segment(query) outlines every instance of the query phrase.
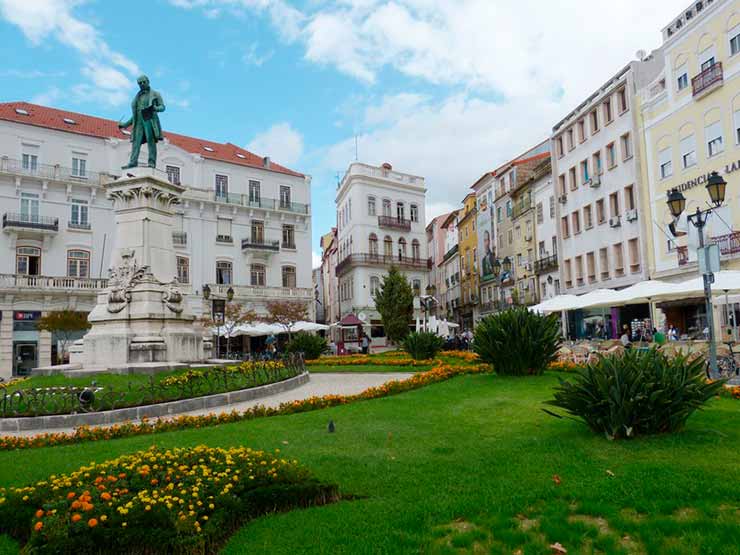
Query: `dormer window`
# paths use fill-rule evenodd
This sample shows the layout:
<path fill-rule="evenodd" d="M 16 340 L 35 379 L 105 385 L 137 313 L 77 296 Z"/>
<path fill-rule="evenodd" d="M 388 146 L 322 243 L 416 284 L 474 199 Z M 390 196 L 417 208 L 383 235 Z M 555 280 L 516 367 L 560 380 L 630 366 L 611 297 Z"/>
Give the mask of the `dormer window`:
<path fill-rule="evenodd" d="M 236 155 L 237 157 L 242 159 L 246 159 L 246 156 L 242 154 L 237 152 Z"/>
<path fill-rule="evenodd" d="M 63 121 L 68 124 L 72 125 L 76 125 L 76 121 L 74 119 L 68 118 L 63 118 Z"/>
<path fill-rule="evenodd" d="M 209 146 L 203 146 L 203 149 L 208 152 L 214 152 L 214 149 Z"/>
<path fill-rule="evenodd" d="M 19 108 L 17 108 L 16 107 L 15 112 L 20 115 L 29 116 L 29 112 L 27 110 Z"/>

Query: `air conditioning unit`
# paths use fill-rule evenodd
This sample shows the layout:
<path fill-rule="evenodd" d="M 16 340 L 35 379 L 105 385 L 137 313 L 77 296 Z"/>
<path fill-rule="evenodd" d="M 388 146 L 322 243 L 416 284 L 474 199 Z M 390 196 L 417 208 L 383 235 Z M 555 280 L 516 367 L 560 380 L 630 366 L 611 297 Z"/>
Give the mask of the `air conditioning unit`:
<path fill-rule="evenodd" d="M 601 182 L 600 175 L 597 174 L 589 180 L 590 182 L 589 186 L 592 188 L 598 188 L 601 184 Z"/>
<path fill-rule="evenodd" d="M 621 225 L 621 220 L 619 216 L 614 216 L 616 217 L 611 217 L 609 220 L 610 227 L 614 228 L 622 226 Z"/>
<path fill-rule="evenodd" d="M 524 265 L 524 269 L 527 271 L 531 271 L 532 267 L 531 263 L 527 262 Z"/>
<path fill-rule="evenodd" d="M 634 209 L 627 211 L 625 215 L 627 220 L 628 221 L 632 222 L 637 220 L 638 218 L 638 214 L 637 209 Z"/>
<path fill-rule="evenodd" d="M 525 234 L 524 237 L 525 241 L 530 242 L 532 239 L 532 235 L 530 234 Z"/>
<path fill-rule="evenodd" d="M 565 204 L 567 201 L 567 195 L 563 194 L 558 197 L 558 201 L 562 204 Z"/>

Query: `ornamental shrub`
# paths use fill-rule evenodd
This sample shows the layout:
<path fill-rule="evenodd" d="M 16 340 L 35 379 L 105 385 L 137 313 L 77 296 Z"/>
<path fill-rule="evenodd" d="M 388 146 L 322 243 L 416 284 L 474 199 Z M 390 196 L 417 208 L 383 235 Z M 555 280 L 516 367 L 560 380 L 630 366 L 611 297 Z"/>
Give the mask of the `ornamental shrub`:
<path fill-rule="evenodd" d="M 287 345 L 285 350 L 289 353 L 302 353 L 305 360 L 311 360 L 319 358 L 323 354 L 327 353 L 329 349 L 325 338 L 315 335 L 303 332 L 299 332 L 293 336 Z"/>
<path fill-rule="evenodd" d="M 24 543 L 23 553 L 74 553 L 79 555 L 105 553 L 151 554 L 155 553 L 188 554 L 215 553 L 226 538 L 248 520 L 266 513 L 328 503 L 339 499 L 337 487 L 319 482 L 295 460 L 285 460 L 279 452 L 258 451 L 243 447 L 226 449 L 198 446 L 190 448 L 159 449 L 155 447 L 98 464 L 92 463 L 68 474 L 54 475 L 47 479 L 25 487 L 0 488 L 0 531 Z"/>
<path fill-rule="evenodd" d="M 674 432 L 681 429 L 690 415 L 705 404 L 710 398 L 718 394 L 723 385 L 722 381 L 707 383 L 705 376 L 705 362 L 701 359 L 691 360 L 685 356 L 668 357 L 654 348 L 648 351 L 628 350 L 622 355 L 601 356 L 598 360 L 577 369 L 572 382 L 561 379 L 552 400 L 546 401 L 546 404 L 564 409 L 567 413 L 583 420 L 594 432 L 603 433 L 610 439 L 630 438 L 640 435 Z M 545 411 L 554 416 L 561 417 L 553 412 Z"/>
<path fill-rule="evenodd" d="M 517 307 L 494 314 L 482 320 L 475 329 L 473 348 L 482 361 L 493 365 L 495 372 L 500 375 L 540 375 L 556 358 L 557 351 L 560 345 L 560 327 L 556 315 L 544 316 L 530 311 L 525 307 Z"/>
<path fill-rule="evenodd" d="M 415 360 L 426 360 L 434 358 L 444 346 L 444 339 L 431 332 L 412 332 L 406 337 L 402 343 L 403 349 Z"/>

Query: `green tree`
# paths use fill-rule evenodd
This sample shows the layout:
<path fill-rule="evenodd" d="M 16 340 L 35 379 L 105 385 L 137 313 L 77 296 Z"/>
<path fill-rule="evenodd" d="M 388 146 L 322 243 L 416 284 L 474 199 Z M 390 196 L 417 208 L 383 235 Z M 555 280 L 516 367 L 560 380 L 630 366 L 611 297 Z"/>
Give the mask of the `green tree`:
<path fill-rule="evenodd" d="M 40 318 L 37 323 L 38 330 L 45 331 L 55 334 L 58 341 L 59 349 L 57 353 L 57 363 L 62 364 L 64 360 L 68 345 L 72 338 L 80 332 L 89 329 L 92 325 L 88 322 L 87 313 L 74 311 L 70 309 L 49 312 Z"/>
<path fill-rule="evenodd" d="M 409 332 L 409 327 L 413 314 L 413 292 L 411 286 L 404 275 L 400 273 L 396 267 L 392 266 L 387 275 L 383 277 L 381 285 L 373 295 L 375 306 L 380 315 L 388 340 L 397 344 L 404 339 Z"/>
<path fill-rule="evenodd" d="M 266 304 L 267 315 L 262 318 L 265 323 L 272 324 L 277 324 L 283 327 L 288 335 L 289 341 L 292 340 L 292 328 L 298 322 L 308 320 L 308 305 L 300 301 L 292 301 L 288 300 L 284 301 L 277 300 L 275 301 L 268 301 Z"/>

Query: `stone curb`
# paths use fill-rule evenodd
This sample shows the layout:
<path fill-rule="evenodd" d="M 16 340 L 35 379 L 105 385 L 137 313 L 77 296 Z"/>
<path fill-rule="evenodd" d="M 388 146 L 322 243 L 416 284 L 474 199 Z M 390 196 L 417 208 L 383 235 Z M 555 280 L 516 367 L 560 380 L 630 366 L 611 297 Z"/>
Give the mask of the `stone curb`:
<path fill-rule="evenodd" d="M 171 416 L 198 410 L 206 410 L 218 407 L 223 407 L 280 393 L 297 388 L 309 382 L 310 374 L 306 371 L 300 375 L 278 382 L 261 386 L 212 395 L 137 407 L 132 407 L 96 412 L 45 416 L 0 418 L 0 432 L 15 432 L 64 428 L 73 428 L 85 425 L 92 426 L 108 425 L 128 421 Z"/>

